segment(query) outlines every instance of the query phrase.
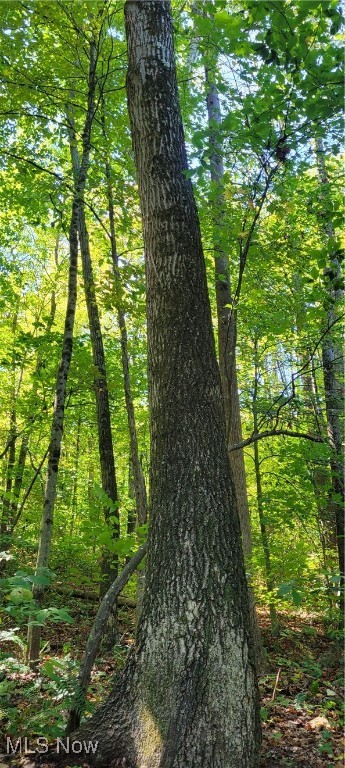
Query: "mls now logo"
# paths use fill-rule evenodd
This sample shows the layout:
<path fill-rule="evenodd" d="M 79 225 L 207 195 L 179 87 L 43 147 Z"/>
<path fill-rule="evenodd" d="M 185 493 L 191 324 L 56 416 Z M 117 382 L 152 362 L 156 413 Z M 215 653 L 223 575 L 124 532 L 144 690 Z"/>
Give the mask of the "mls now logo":
<path fill-rule="evenodd" d="M 38 737 L 32 744 L 27 737 L 20 737 L 17 739 L 12 741 L 11 737 L 7 737 L 6 742 L 6 754 L 26 754 L 36 752 L 42 754 L 46 753 L 49 748 L 48 740 L 43 737 Z M 83 752 L 86 754 L 95 754 L 98 747 L 98 741 L 83 741 L 73 740 L 72 742 L 68 736 L 65 740 L 58 738 L 55 745 L 55 751 L 58 753 L 63 752 L 67 754 L 79 754 Z"/>

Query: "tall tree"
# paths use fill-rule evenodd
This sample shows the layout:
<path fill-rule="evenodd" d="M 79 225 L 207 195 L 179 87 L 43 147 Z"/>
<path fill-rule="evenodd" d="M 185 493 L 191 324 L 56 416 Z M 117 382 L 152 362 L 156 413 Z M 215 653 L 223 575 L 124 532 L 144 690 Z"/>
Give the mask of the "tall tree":
<path fill-rule="evenodd" d="M 344 570 L 345 562 L 344 539 L 344 481 L 343 470 L 344 464 L 343 441 L 343 398 L 344 386 L 343 349 L 336 333 L 335 324 L 339 319 L 338 306 L 344 295 L 344 285 L 341 262 L 343 258 L 343 251 L 336 239 L 333 225 L 329 217 L 329 183 L 322 140 L 318 138 L 316 142 L 316 150 L 317 164 L 322 200 L 323 204 L 321 214 L 321 219 L 327 240 L 329 256 L 329 262 L 325 270 L 326 290 L 327 333 L 323 336 L 322 355 L 328 435 L 331 453 L 330 460 L 332 483 L 332 505 L 334 510 L 337 539 L 340 579 L 340 608 L 342 616 L 344 612 Z M 341 617 L 341 627 L 343 622 Z"/>
<path fill-rule="evenodd" d="M 144 2 L 127 2 L 125 9 L 129 64 L 127 84 L 128 100 L 141 203 L 146 256 L 149 383 L 151 414 L 151 520 L 145 593 L 137 637 L 137 646 L 107 703 L 75 734 L 75 738 L 99 738 L 99 748 L 90 761 L 100 767 L 121 756 L 137 767 L 164 768 L 233 768 L 253 768 L 258 765 L 259 739 L 258 700 L 250 626 L 248 598 L 235 497 L 230 475 L 220 377 L 216 357 L 198 218 L 190 180 L 186 179 L 187 161 L 177 88 L 170 3 L 151 0 Z"/>
<path fill-rule="evenodd" d="M 93 363 L 95 368 L 94 385 L 97 414 L 98 443 L 103 493 L 106 499 L 104 509 L 105 520 L 109 524 L 114 539 L 119 539 L 118 496 L 113 445 L 109 396 L 106 365 L 102 330 L 98 305 L 85 211 L 84 199 L 79 207 L 78 222 L 78 234 L 82 265 L 85 299 L 87 308 Z M 116 556 L 105 550 L 102 559 L 102 576 L 100 592 L 102 598 L 117 575 L 118 566 Z M 69 110 L 68 118 L 69 128 L 70 151 L 74 178 L 76 182 L 80 171 L 80 164 L 73 111 Z M 117 635 L 115 614 L 112 614 L 112 620 L 108 621 L 107 644 L 114 644 Z M 90 54 L 96 60 L 98 53 L 95 40 L 91 42 Z M 96 68 L 95 66 L 93 89 L 94 95 L 96 87 Z"/>
<path fill-rule="evenodd" d="M 212 186 L 213 237 L 217 315 L 219 365 L 224 403 L 227 438 L 229 448 L 242 442 L 242 429 L 236 363 L 236 341 L 237 337 L 236 326 L 237 310 L 232 294 L 229 258 L 223 247 L 225 222 L 224 173 L 223 151 L 221 135 L 221 126 L 222 118 L 218 91 L 215 81 L 217 60 L 214 56 L 205 68 L 206 96 L 210 149 L 210 171 Z M 250 516 L 247 493 L 246 478 L 243 448 L 228 453 L 233 477 L 240 523 L 243 550 L 249 569 L 252 555 L 252 542 Z M 250 609 L 258 668 L 262 663 L 260 631 L 255 609 L 255 598 L 251 586 L 249 590 L 250 602 Z"/>
<path fill-rule="evenodd" d="M 69 232 L 69 247 L 70 255 L 67 300 L 61 355 L 56 382 L 54 406 L 49 447 L 47 472 L 40 535 L 36 565 L 36 576 L 40 576 L 42 569 L 48 567 L 53 527 L 53 519 L 60 457 L 63 432 L 67 381 L 72 357 L 73 335 L 77 296 L 78 227 L 81 208 L 82 210 L 90 155 L 92 126 L 95 112 L 95 87 L 96 49 L 91 43 L 90 48 L 88 82 L 88 103 L 85 118 L 83 136 L 83 151 L 80 165 L 75 183 Z M 27 656 L 30 661 L 35 661 L 39 658 L 41 626 L 31 624 L 29 628 Z M 41 601 L 43 596 L 42 584 L 36 582 L 33 590 L 36 601 Z"/>

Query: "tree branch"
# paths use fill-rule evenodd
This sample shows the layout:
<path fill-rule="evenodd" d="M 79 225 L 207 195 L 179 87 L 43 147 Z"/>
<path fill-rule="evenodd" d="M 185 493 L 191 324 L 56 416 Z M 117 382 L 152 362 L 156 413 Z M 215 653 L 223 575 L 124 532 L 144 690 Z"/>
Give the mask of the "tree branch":
<path fill-rule="evenodd" d="M 19 520 L 24 508 L 26 502 L 30 494 L 33 487 L 46 459 L 49 449 L 49 445 L 46 451 L 43 456 L 39 465 L 35 470 L 35 473 L 24 495 L 16 515 L 11 525 L 11 531 L 13 532 Z"/>
<path fill-rule="evenodd" d="M 88 638 L 78 677 L 77 687 L 74 698 L 74 702 L 69 713 L 69 718 L 66 730 L 66 734 L 73 732 L 79 725 L 84 706 L 87 690 L 90 680 L 93 665 L 97 655 L 101 639 L 104 632 L 111 609 L 114 604 L 117 597 L 127 583 L 129 579 L 145 556 L 147 549 L 147 541 L 145 541 L 125 566 L 120 574 L 112 584 L 104 596 L 100 605 Z"/>
<path fill-rule="evenodd" d="M 272 429 L 259 433 L 255 434 L 239 443 L 229 447 L 229 452 L 240 449 L 257 441 L 267 437 L 277 436 L 281 435 L 291 437 L 307 439 L 313 442 L 319 443 L 323 443 L 326 441 L 321 437 L 312 435 L 307 433 L 283 429 Z"/>

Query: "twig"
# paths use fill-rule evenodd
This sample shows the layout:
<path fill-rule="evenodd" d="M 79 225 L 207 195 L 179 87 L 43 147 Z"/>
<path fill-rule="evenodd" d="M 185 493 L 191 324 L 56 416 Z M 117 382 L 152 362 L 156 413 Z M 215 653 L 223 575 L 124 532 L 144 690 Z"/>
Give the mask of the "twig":
<path fill-rule="evenodd" d="M 279 668 L 277 674 L 275 683 L 272 695 L 271 697 L 271 701 L 274 701 L 277 688 L 280 676 L 281 670 L 281 668 Z"/>

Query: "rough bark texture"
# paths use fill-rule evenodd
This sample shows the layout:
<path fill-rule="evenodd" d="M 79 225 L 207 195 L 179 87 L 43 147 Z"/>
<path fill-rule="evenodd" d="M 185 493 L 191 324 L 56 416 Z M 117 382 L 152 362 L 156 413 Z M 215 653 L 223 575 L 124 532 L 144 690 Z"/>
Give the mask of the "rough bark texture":
<path fill-rule="evenodd" d="M 344 540 L 344 479 L 343 470 L 344 464 L 343 441 L 344 420 L 343 405 L 344 377 L 344 360 L 342 347 L 334 338 L 334 324 L 337 318 L 337 307 L 343 299 L 344 294 L 340 252 L 333 247 L 330 253 L 330 261 L 325 273 L 327 293 L 326 307 L 327 311 L 327 324 L 330 330 L 324 337 L 322 348 L 322 355 L 328 435 L 331 452 L 330 462 L 332 479 L 332 503 L 334 511 L 337 537 L 339 568 L 341 577 L 339 602 L 341 614 L 344 615 L 344 569 L 345 563 Z M 329 184 L 322 142 L 319 138 L 316 142 L 316 154 L 320 185 L 326 202 L 328 194 Z M 331 221 L 326 221 L 323 226 L 327 239 L 334 239 L 334 229 Z"/>
<path fill-rule="evenodd" d="M 231 282 L 228 256 L 222 245 L 225 225 L 224 172 L 222 145 L 220 133 L 222 120 L 219 97 L 216 85 L 213 81 L 214 71 L 205 68 L 207 110 L 208 114 L 210 147 L 210 170 L 213 187 L 213 231 L 218 337 L 219 365 L 224 403 L 227 435 L 229 448 L 242 442 L 242 433 L 236 362 L 236 311 L 232 304 Z M 236 451 L 229 451 L 229 457 L 234 483 L 241 530 L 243 550 L 249 569 L 252 555 L 252 544 L 250 514 L 247 493 L 246 478 L 243 448 Z M 263 664 L 263 656 L 259 625 L 255 609 L 255 596 L 251 587 L 249 591 L 251 616 L 258 670 Z"/>
<path fill-rule="evenodd" d="M 184 174 L 187 162 L 177 91 L 170 3 L 151 0 L 144 2 L 128 2 L 125 7 L 129 62 L 128 99 L 142 210 L 147 270 L 147 316 L 152 458 L 151 463 L 151 522 L 145 592 L 136 648 L 107 703 L 73 736 L 99 739 L 99 747 L 91 763 L 108 767 L 115 758 L 124 757 L 137 768 L 253 768 L 258 765 L 259 739 L 258 700 L 250 626 L 247 588 L 240 539 L 240 530 L 227 453 L 224 412 L 219 371 L 216 359 L 200 233 L 191 184 Z"/>

